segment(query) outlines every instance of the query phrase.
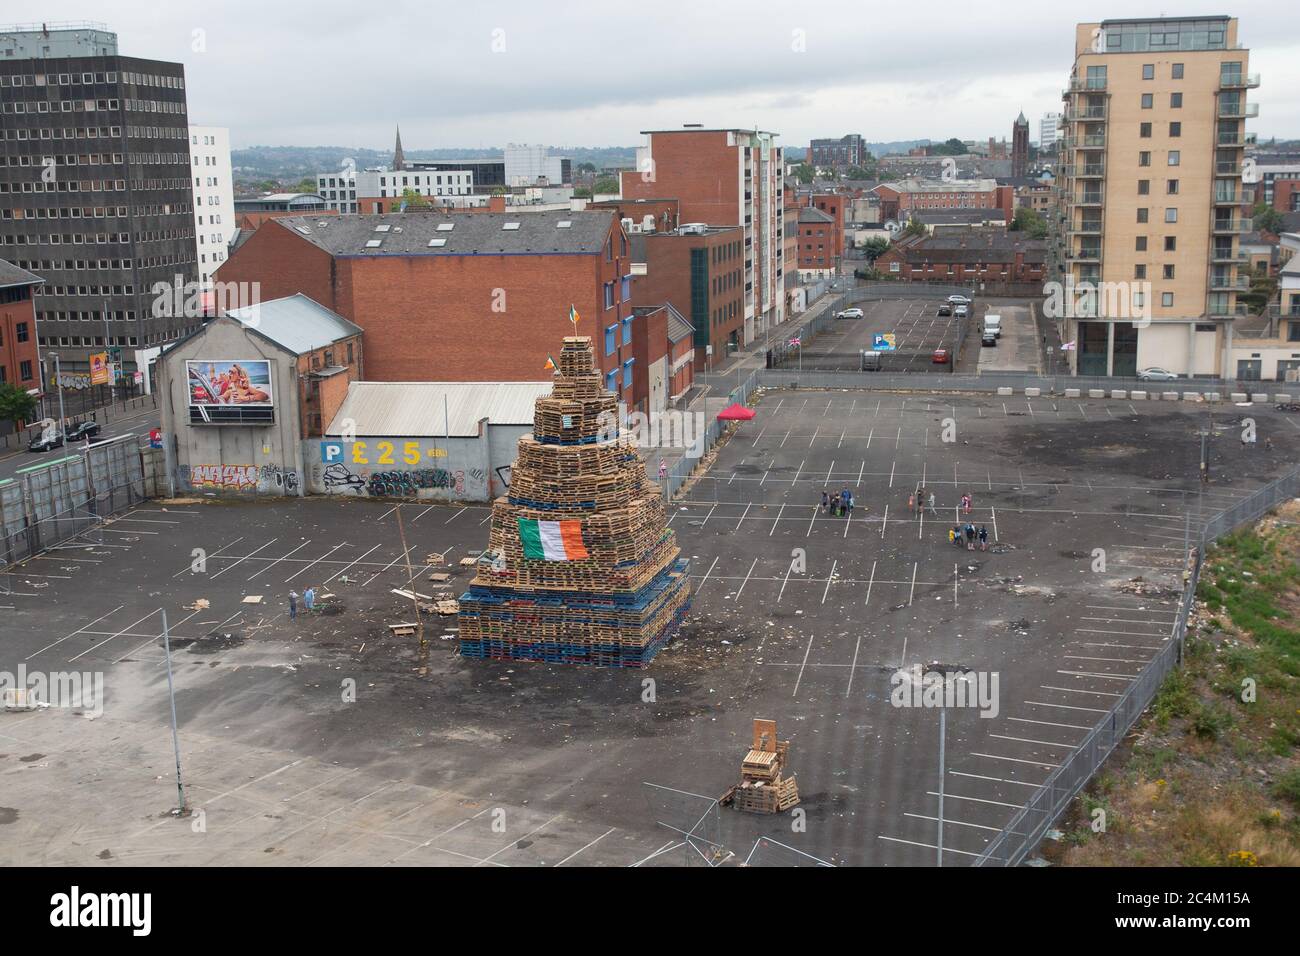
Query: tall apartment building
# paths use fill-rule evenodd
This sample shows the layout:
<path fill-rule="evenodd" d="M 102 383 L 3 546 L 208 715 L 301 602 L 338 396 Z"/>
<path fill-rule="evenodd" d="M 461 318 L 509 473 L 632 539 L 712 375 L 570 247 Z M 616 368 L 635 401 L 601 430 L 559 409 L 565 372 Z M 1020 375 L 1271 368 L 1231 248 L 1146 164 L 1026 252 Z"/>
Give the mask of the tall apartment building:
<path fill-rule="evenodd" d="M 827 138 L 813 139 L 807 153 L 809 164 L 815 167 L 829 167 L 844 168 L 864 165 L 869 155 L 865 140 L 860 134 L 849 134 L 837 139 Z"/>
<path fill-rule="evenodd" d="M 1058 140 L 1062 117 L 1059 112 L 1049 112 L 1044 114 L 1040 121 L 1039 146 L 1041 150 L 1048 150 L 1053 149 Z"/>
<path fill-rule="evenodd" d="M 212 275 L 227 257 L 228 247 L 235 229 L 233 179 L 228 128 L 192 126 L 189 129 L 198 279 L 204 291 L 212 288 Z"/>
<path fill-rule="evenodd" d="M 679 200 L 682 224 L 701 223 L 713 226 L 741 226 L 744 233 L 744 346 L 785 320 L 785 285 L 784 164 L 782 149 L 776 145 L 776 133 L 739 129 L 707 129 L 691 126 L 673 130 L 643 131 L 647 145 L 638 148 L 637 170 L 621 172 L 622 199 L 671 198 Z"/>
<path fill-rule="evenodd" d="M 421 197 L 436 200 L 459 196 L 470 196 L 474 191 L 473 172 L 469 170 L 455 170 L 432 172 L 408 168 L 401 170 L 343 170 L 333 173 L 317 173 L 317 193 L 326 200 L 330 208 L 342 213 L 369 213 L 373 211 L 364 201 L 368 200 L 401 197 L 409 190 Z"/>
<path fill-rule="evenodd" d="M 73 372 L 89 370 L 88 354 L 108 348 L 121 348 L 121 370 L 128 374 L 144 367 L 153 349 L 199 326 L 202 319 L 155 313 L 153 286 L 196 280 L 195 224 L 184 71 L 182 64 L 119 55 L 116 36 L 97 24 L 82 23 L 0 31 L 0 257 L 46 280 L 34 302 L 42 352 L 58 351 L 63 368 Z"/>
<path fill-rule="evenodd" d="M 1065 99 L 1059 191 L 1067 273 L 1074 285 L 1101 283 L 1094 301 L 1083 300 L 1065 322 L 1064 337 L 1077 343 L 1071 356 L 1078 374 L 1130 375 L 1142 367 L 1161 366 L 1181 374 L 1234 376 L 1231 355 L 1234 318 L 1241 314 L 1236 295 L 1249 287 L 1237 241 L 1252 228 L 1248 217 L 1254 191 L 1242 181 L 1246 117 L 1257 115 L 1255 105 L 1246 103 L 1246 90 L 1258 87 L 1258 79 L 1247 72 L 1249 52 L 1238 44 L 1236 19 L 1227 17 L 1114 20 L 1077 25 L 1075 61 Z"/>

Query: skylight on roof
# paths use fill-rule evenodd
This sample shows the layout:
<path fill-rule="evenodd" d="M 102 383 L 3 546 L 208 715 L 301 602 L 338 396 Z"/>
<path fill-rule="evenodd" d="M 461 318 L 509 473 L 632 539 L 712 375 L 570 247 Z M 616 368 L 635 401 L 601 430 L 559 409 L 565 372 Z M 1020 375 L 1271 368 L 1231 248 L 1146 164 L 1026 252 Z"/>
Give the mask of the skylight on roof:
<path fill-rule="evenodd" d="M 453 231 L 455 223 L 446 222 L 437 224 L 436 229 L 438 231 Z"/>
<path fill-rule="evenodd" d="M 568 220 L 561 220 L 556 223 L 556 228 L 570 228 L 572 225 L 572 221 Z"/>
<path fill-rule="evenodd" d="M 304 235 L 310 235 L 310 231 L 307 227 L 299 225 L 295 225 L 294 227 L 296 231 L 297 231 Z"/>
<path fill-rule="evenodd" d="M 374 232 L 388 232 L 391 228 L 391 224 L 380 224 L 375 226 Z"/>
<path fill-rule="evenodd" d="M 447 239 L 439 237 L 430 239 L 427 246 L 434 247 L 441 247 L 446 245 Z"/>
<path fill-rule="evenodd" d="M 380 247 L 382 243 L 382 239 L 372 239 L 365 242 L 366 247 L 373 248 Z"/>
<path fill-rule="evenodd" d="M 520 227 L 520 222 L 516 221 L 511 222 L 506 222 L 502 225 L 503 230 L 518 230 Z"/>

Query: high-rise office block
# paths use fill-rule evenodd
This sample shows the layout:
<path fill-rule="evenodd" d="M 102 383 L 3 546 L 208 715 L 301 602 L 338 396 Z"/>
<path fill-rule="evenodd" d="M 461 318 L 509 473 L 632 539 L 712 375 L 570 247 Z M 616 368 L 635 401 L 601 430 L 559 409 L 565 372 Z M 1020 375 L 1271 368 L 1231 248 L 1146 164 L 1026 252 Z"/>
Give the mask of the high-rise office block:
<path fill-rule="evenodd" d="M 212 288 L 212 275 L 226 259 L 228 247 L 235 228 L 233 189 L 233 177 L 228 129 L 219 127 L 191 126 L 189 130 L 193 183 L 194 211 L 199 281 L 205 290 Z"/>
<path fill-rule="evenodd" d="M 1236 19 L 1225 17 L 1108 20 L 1077 25 L 1075 63 L 1065 96 L 1059 189 L 1066 272 L 1074 287 L 1096 285 L 1096 297 L 1081 297 L 1064 330 L 1078 373 L 1128 375 L 1150 365 L 1189 375 L 1229 374 L 1233 323 L 1240 311 L 1236 296 L 1249 287 L 1237 240 L 1252 228 L 1248 216 L 1254 192 L 1242 179 L 1247 118 L 1256 115 L 1256 105 L 1246 103 L 1246 92 L 1259 83 L 1248 71 L 1249 52 L 1238 44 Z"/>
<path fill-rule="evenodd" d="M 89 353 L 120 348 L 122 373 L 141 369 L 157 347 L 200 325 L 201 318 L 156 311 L 154 285 L 196 280 L 196 243 L 184 69 L 180 64 L 119 55 L 115 36 L 98 24 L 79 23 L 0 33 L 0 256 L 46 280 L 36 300 L 37 327 L 43 353 L 57 352 L 66 371 L 86 371 Z"/>

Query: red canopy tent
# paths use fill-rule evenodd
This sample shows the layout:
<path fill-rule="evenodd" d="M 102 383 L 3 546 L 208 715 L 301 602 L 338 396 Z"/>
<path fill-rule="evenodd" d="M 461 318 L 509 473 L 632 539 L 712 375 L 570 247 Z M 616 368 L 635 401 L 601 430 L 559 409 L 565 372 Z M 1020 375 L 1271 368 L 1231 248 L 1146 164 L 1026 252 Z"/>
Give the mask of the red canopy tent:
<path fill-rule="evenodd" d="M 754 419 L 756 413 L 751 409 L 737 403 L 732 405 L 720 412 L 717 416 L 718 420 L 729 421 L 745 421 Z"/>

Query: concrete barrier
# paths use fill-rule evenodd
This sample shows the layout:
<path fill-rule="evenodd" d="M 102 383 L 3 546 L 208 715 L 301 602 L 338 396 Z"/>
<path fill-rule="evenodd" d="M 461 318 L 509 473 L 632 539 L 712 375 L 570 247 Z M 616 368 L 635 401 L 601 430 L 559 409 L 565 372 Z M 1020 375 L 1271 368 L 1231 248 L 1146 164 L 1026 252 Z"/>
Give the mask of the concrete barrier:
<path fill-rule="evenodd" d="M 1207 392 L 1204 396 L 1206 402 L 1217 402 L 1221 401 L 1221 394 L 1217 392 Z"/>
<path fill-rule="evenodd" d="M 1002 396 L 1009 396 L 1013 395 L 1013 388 L 1009 387 L 997 387 L 997 395 Z"/>
<path fill-rule="evenodd" d="M 1149 397 L 1147 391 L 1143 390 L 1131 390 L 1129 394 L 1130 399 L 1137 401 L 1145 400 Z"/>
<path fill-rule="evenodd" d="M 1112 399 L 1122 400 L 1128 398 L 1128 392 L 1123 389 L 1113 389 L 1110 394 Z"/>
<path fill-rule="evenodd" d="M 1105 398 L 1105 389 L 1089 389 L 1089 397 L 1094 399 Z"/>
<path fill-rule="evenodd" d="M 1179 398 L 1179 393 L 1175 391 L 1166 391 L 1162 393 L 1162 399 L 1169 401 L 1177 401 Z"/>
<path fill-rule="evenodd" d="M 1290 403 L 1292 400 L 1292 396 L 1288 393 L 1277 393 L 1273 395 L 1273 401 L 1276 403 Z"/>
<path fill-rule="evenodd" d="M 1192 392 L 1183 392 L 1182 397 L 1183 401 L 1194 402 L 1199 402 L 1203 400 L 1200 392 Z"/>
<path fill-rule="evenodd" d="M 1064 392 L 1065 399 L 1078 399 L 1081 394 L 1081 390 L 1077 388 L 1066 388 Z"/>
<path fill-rule="evenodd" d="M 1039 397 L 1041 393 L 1041 389 L 1036 387 L 1025 387 L 1024 393 L 1026 397 Z"/>
<path fill-rule="evenodd" d="M 1235 403 L 1243 403 L 1249 401 L 1249 396 L 1245 393 L 1235 392 L 1230 394 L 1230 400 Z"/>

